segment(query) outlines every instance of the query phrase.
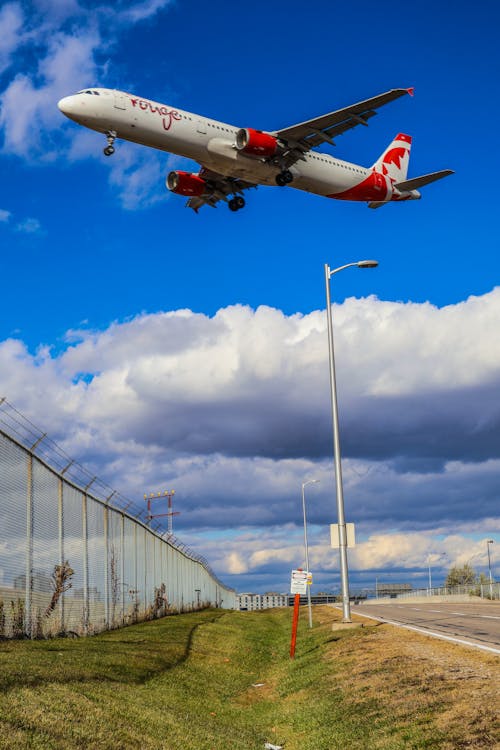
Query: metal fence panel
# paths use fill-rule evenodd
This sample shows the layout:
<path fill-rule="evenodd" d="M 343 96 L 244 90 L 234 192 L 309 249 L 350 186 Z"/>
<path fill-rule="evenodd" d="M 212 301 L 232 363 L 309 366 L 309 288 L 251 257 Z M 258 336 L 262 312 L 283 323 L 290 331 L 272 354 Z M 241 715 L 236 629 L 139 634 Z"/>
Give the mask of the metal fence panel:
<path fill-rule="evenodd" d="M 32 540 L 27 539 L 27 545 L 31 545 L 31 569 L 27 568 L 27 576 L 31 578 L 31 590 L 26 592 L 26 631 L 34 636 L 53 635 L 61 631 L 62 623 L 62 602 L 63 598 L 55 580 L 57 568 L 62 562 L 62 530 L 58 522 L 62 512 L 61 508 L 62 498 L 62 484 L 55 474 L 34 458 L 30 473 L 32 477 Z"/>
<path fill-rule="evenodd" d="M 83 494 L 70 485 L 64 484 L 63 489 L 63 561 L 67 562 L 74 571 L 71 581 L 72 587 L 63 598 L 64 608 L 62 630 L 80 634 L 85 634 L 85 594 L 83 524 L 82 510 L 83 500 Z"/>
<path fill-rule="evenodd" d="M 0 606 L 0 637 L 20 637 L 25 631 L 24 612 L 26 587 L 27 525 L 26 513 L 27 499 L 28 453 L 0 433 Z"/>
<path fill-rule="evenodd" d="M 106 549 L 104 533 L 104 507 L 95 501 L 91 497 L 87 497 L 88 573 L 88 612 L 90 632 L 99 632 L 107 627 L 108 604 L 107 600 Z"/>
<path fill-rule="evenodd" d="M 236 608 L 236 593 L 222 584 L 204 561 L 191 552 L 173 536 L 154 531 L 127 510 L 133 504 L 90 475 L 4 400 L 0 398 L 0 638 L 45 637 L 68 632 L 84 635 L 166 614 L 187 611 L 208 605 Z"/>

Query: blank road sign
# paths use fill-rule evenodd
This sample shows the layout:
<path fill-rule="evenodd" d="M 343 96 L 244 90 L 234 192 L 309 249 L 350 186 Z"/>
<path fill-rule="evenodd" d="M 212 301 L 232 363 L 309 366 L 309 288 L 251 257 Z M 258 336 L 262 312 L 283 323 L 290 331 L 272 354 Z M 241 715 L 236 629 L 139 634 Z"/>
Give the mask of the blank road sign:
<path fill-rule="evenodd" d="M 354 523 L 346 523 L 346 535 L 347 547 L 355 547 L 355 532 Z M 331 542 L 331 548 L 339 548 L 339 524 L 330 524 Z"/>

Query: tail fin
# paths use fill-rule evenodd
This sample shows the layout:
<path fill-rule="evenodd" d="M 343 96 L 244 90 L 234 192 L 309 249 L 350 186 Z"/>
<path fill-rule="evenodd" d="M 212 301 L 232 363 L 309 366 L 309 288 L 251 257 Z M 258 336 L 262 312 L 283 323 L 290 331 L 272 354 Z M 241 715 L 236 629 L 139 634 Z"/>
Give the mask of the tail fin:
<path fill-rule="evenodd" d="M 395 182 L 401 182 L 405 180 L 407 175 L 409 162 L 412 139 L 410 135 L 398 134 L 389 146 L 372 167 L 372 169 L 385 175 L 389 175 Z"/>

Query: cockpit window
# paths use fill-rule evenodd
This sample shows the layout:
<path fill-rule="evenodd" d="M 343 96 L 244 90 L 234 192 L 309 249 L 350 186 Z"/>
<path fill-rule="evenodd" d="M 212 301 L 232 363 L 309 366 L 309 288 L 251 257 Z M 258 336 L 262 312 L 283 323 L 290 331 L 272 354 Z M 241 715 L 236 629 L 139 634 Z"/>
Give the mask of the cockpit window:
<path fill-rule="evenodd" d="M 82 90 L 77 93 L 79 94 L 83 94 L 96 95 L 100 95 L 99 92 L 91 90 Z"/>

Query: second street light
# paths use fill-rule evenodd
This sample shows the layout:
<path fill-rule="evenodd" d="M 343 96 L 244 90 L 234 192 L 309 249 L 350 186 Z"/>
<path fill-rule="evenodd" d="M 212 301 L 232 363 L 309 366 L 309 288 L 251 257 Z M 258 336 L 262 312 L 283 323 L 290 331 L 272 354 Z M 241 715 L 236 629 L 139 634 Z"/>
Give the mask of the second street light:
<path fill-rule="evenodd" d="M 486 541 L 487 547 L 488 559 L 489 577 L 490 599 L 491 600 L 493 600 L 492 572 L 491 569 L 490 546 L 492 543 L 493 545 L 495 540 L 491 539 Z"/>
<path fill-rule="evenodd" d="M 343 622 L 351 622 L 348 576 L 346 527 L 345 521 L 341 461 L 336 383 L 333 334 L 333 328 L 330 293 L 330 279 L 334 274 L 351 267 L 366 268 L 373 268 L 378 266 L 378 261 L 372 260 L 365 260 L 346 264 L 333 270 L 325 263 L 326 305 L 328 332 L 329 356 L 330 386 L 333 430 L 333 447 L 335 466 L 336 492 L 339 538 L 341 584 L 343 617 Z"/>
<path fill-rule="evenodd" d="M 302 506 L 303 512 L 304 534 L 305 560 L 306 570 L 308 574 L 310 573 L 307 532 L 306 510 L 305 501 L 305 488 L 308 484 L 319 483 L 320 480 L 312 479 L 302 483 Z M 308 580 L 307 587 L 308 608 L 309 620 L 309 627 L 312 628 L 312 619 L 311 596 L 311 586 Z"/>

